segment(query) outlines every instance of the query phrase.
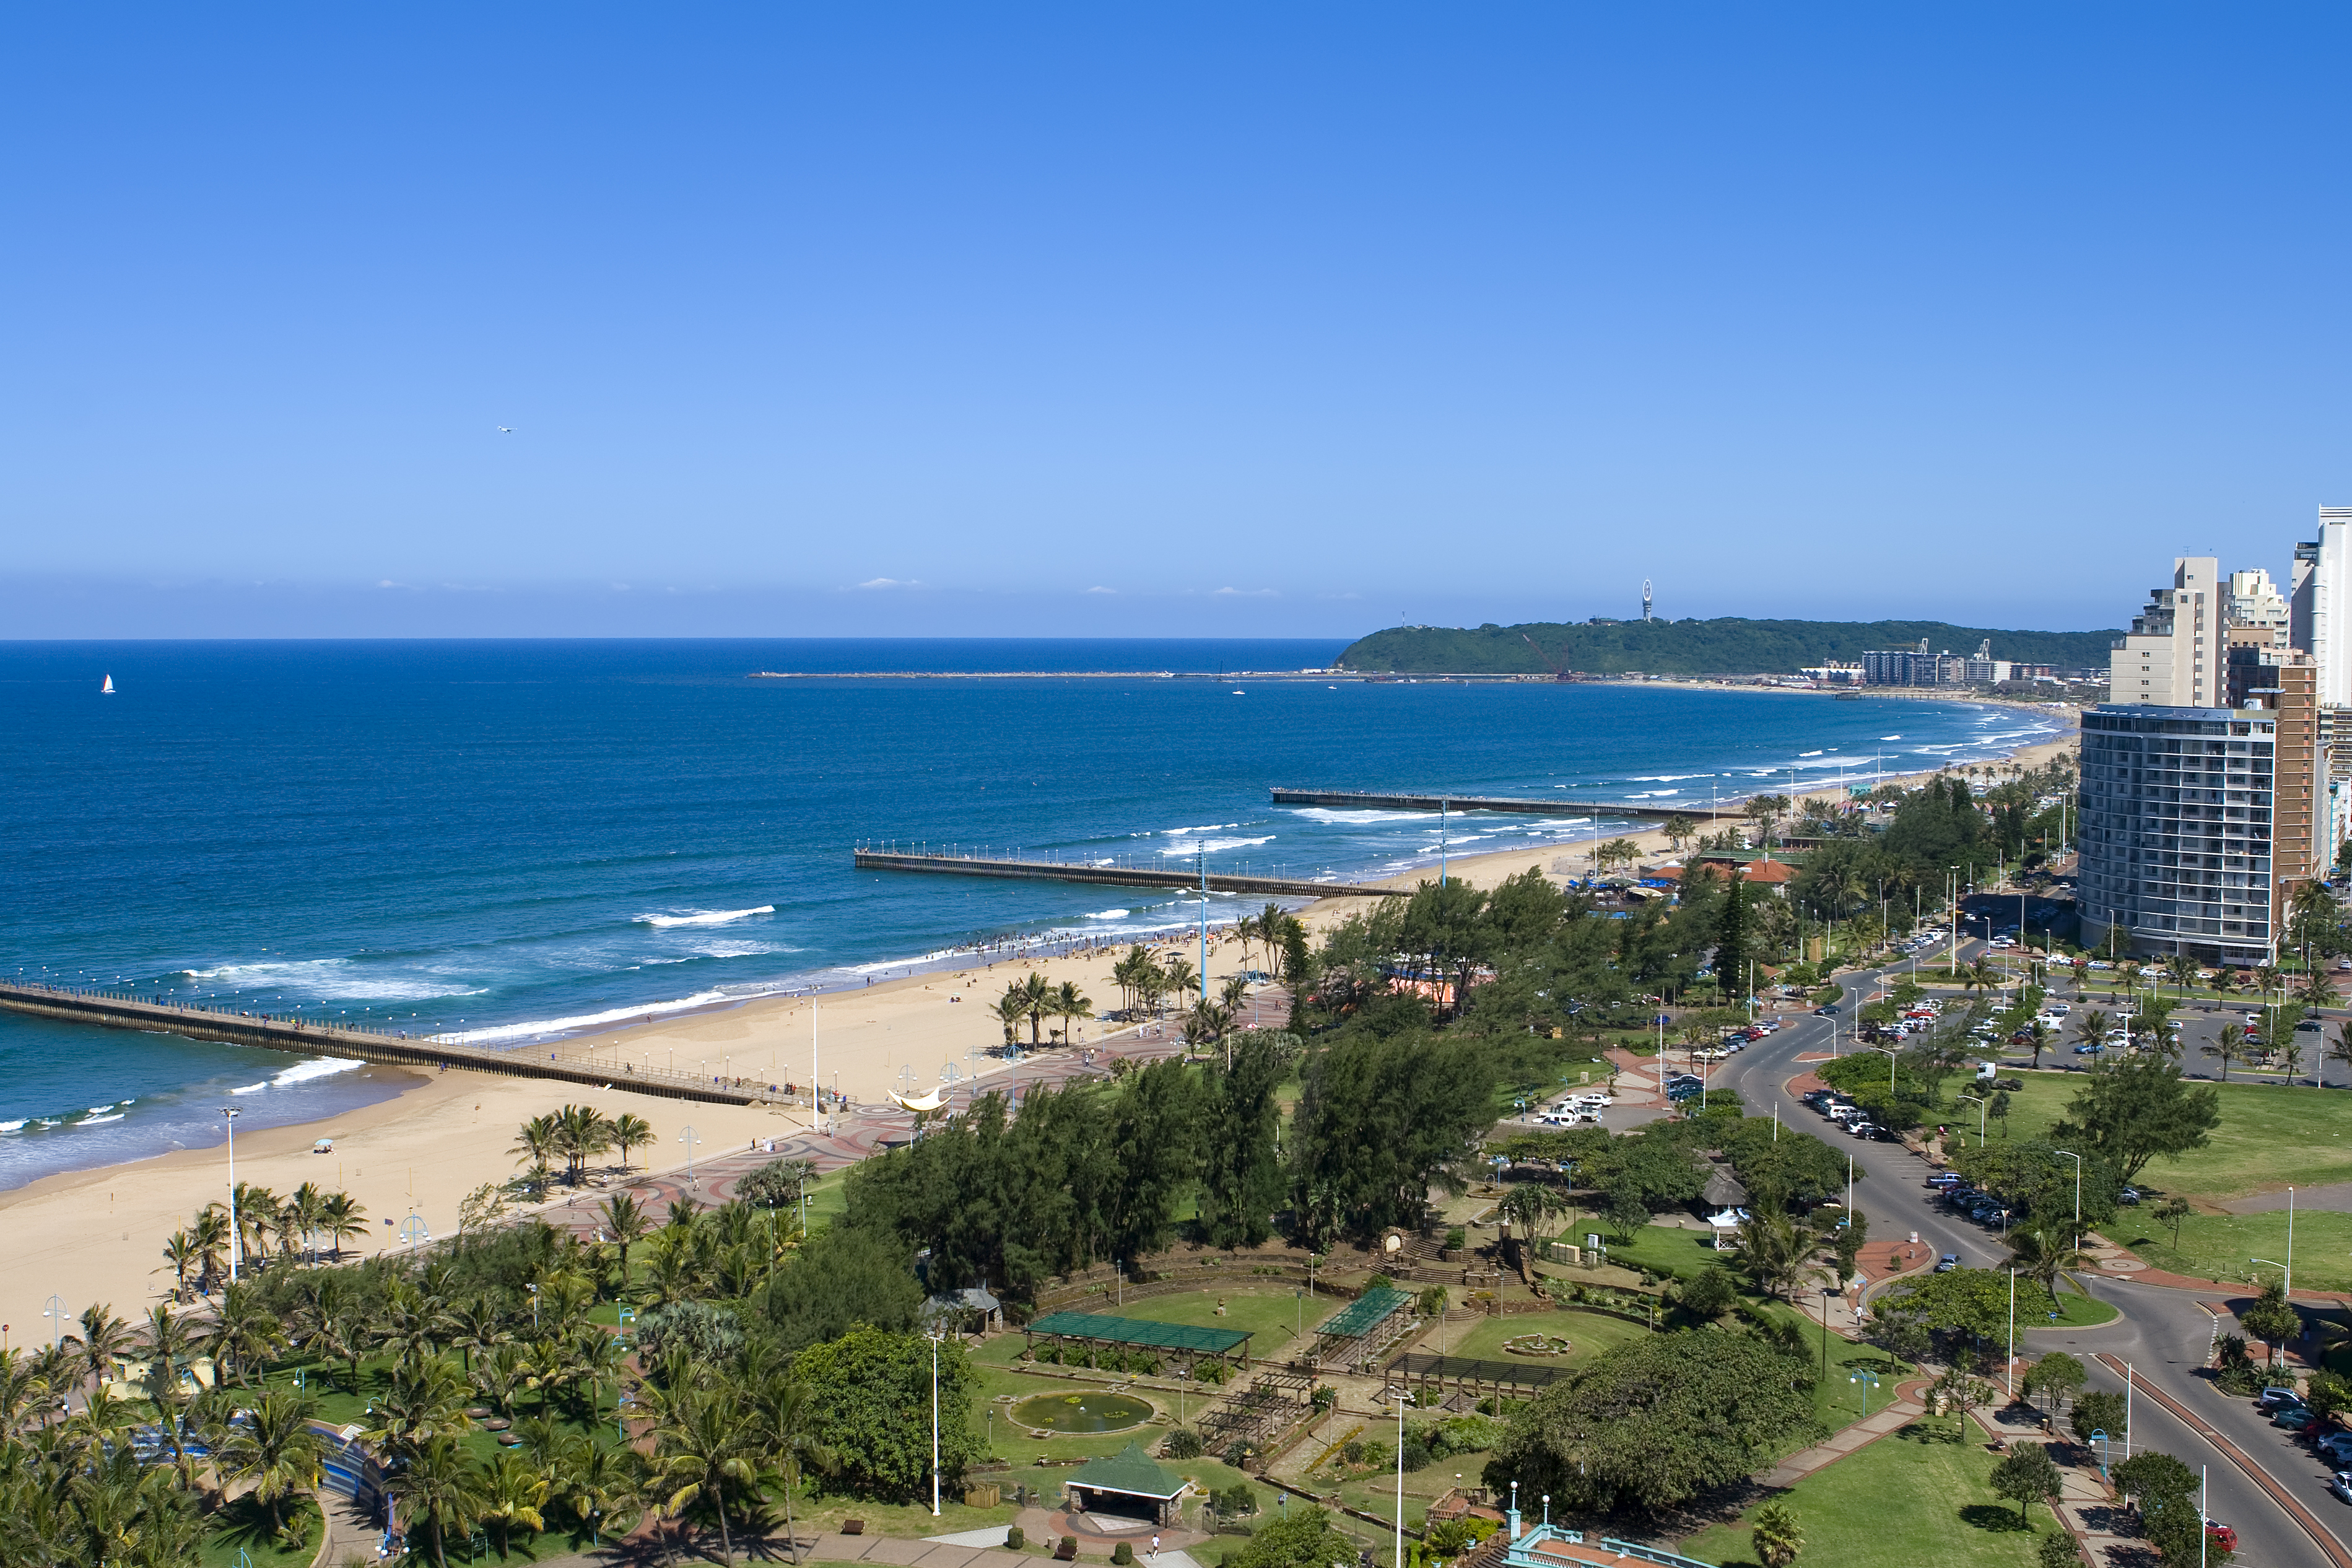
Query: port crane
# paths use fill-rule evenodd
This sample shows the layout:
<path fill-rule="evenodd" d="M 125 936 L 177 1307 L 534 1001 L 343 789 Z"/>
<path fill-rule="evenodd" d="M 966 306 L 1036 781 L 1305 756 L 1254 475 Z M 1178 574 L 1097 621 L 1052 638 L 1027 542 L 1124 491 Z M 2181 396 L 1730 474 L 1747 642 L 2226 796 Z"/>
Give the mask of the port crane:
<path fill-rule="evenodd" d="M 1549 655 L 1528 634 L 1522 633 L 1523 638 L 1544 663 L 1551 668 L 1558 682 L 1570 682 L 1574 679 L 1562 664 Z"/>

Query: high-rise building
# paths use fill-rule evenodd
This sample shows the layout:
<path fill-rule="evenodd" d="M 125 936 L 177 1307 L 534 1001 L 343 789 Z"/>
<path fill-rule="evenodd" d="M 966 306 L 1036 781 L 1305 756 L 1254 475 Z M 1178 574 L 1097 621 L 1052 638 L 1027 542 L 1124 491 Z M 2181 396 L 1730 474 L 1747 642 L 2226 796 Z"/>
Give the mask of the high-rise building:
<path fill-rule="evenodd" d="M 2256 568 L 2230 573 L 2227 582 L 2227 624 L 2233 646 L 2285 647 L 2291 646 L 2291 608 L 2265 569 Z"/>
<path fill-rule="evenodd" d="M 2290 586 L 2290 645 L 2307 653 L 2318 669 L 2318 695 L 2321 704 L 2334 708 L 2352 704 L 2352 508 L 2319 508 L 2318 539 L 2296 544 Z"/>
<path fill-rule="evenodd" d="M 2274 832 L 2282 713 L 2112 703 L 2084 713 L 2082 722 L 2078 904 L 2084 945 L 2126 954 L 2191 952 L 2210 961 L 2249 964 L 2267 962 L 2276 951 Z"/>
<path fill-rule="evenodd" d="M 2111 700 L 2083 717 L 2078 898 L 2084 943 L 2138 954 L 2188 952 L 2210 963 L 2260 963 L 2278 952 L 2287 900 L 2297 884 L 2324 873 L 2334 854 L 2341 790 L 2329 769 L 2333 713 L 2325 698 L 2327 668 L 2290 637 L 2326 637 L 2330 620 L 2352 634 L 2352 598 L 2340 618 L 2329 595 L 2352 583 L 2340 568 L 2352 559 L 2352 512 L 2323 523 L 2321 541 L 2299 547 L 2291 603 L 2259 569 L 2220 579 L 2213 558 L 2178 558 L 2171 588 L 2158 588 L 2111 654 Z"/>
<path fill-rule="evenodd" d="M 2171 707 L 2212 708 L 2226 700 L 2225 628 L 2227 610 L 2221 595 L 2217 559 L 2210 557 L 2176 557 L 2172 586 L 2151 589 L 2149 601 L 2111 652 L 2110 700 L 2116 703 Z"/>

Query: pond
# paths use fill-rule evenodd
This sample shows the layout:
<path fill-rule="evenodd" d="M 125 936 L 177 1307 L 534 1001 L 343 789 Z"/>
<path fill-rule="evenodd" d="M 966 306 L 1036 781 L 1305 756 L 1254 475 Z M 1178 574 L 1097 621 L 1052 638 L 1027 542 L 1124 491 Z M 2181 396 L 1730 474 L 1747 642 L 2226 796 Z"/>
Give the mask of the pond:
<path fill-rule="evenodd" d="M 1147 1401 L 1117 1394 L 1093 1392 L 1082 1394 L 1036 1395 L 1013 1405 L 1011 1417 L 1025 1426 L 1067 1434 L 1091 1434 L 1113 1431 L 1142 1424 L 1152 1416 L 1155 1408 Z"/>

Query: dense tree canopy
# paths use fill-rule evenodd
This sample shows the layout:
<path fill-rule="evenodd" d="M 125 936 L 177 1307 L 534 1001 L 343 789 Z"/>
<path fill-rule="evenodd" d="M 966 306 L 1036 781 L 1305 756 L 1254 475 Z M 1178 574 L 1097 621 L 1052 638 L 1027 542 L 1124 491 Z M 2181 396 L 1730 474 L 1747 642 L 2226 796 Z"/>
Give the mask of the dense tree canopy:
<path fill-rule="evenodd" d="M 1554 1385 L 1521 1410 L 1486 1468 L 1486 1484 L 1500 1487 L 1517 1479 L 1524 1491 L 1550 1494 L 1556 1508 L 1570 1512 L 1636 1508 L 1656 1513 L 1702 1492 L 1737 1480 L 1813 1431 L 1810 1363 L 1765 1336 L 1704 1329 L 1646 1336 L 1603 1353 L 1571 1379 Z"/>

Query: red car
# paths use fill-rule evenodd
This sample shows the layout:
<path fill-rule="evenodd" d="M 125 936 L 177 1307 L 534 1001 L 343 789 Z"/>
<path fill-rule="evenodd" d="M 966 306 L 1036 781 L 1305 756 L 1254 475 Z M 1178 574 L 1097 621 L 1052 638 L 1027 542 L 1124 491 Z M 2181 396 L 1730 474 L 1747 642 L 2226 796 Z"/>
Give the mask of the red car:
<path fill-rule="evenodd" d="M 2223 1523 L 2208 1519 L 2206 1522 L 2206 1537 L 2225 1551 L 2234 1553 L 2238 1548 L 2238 1539 L 2233 1528 Z"/>

